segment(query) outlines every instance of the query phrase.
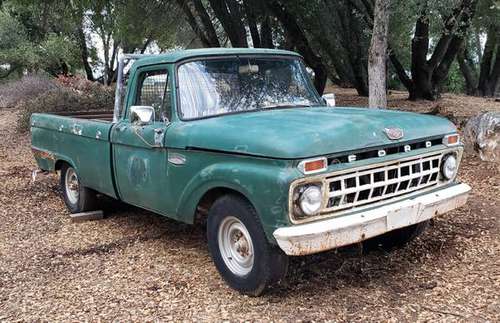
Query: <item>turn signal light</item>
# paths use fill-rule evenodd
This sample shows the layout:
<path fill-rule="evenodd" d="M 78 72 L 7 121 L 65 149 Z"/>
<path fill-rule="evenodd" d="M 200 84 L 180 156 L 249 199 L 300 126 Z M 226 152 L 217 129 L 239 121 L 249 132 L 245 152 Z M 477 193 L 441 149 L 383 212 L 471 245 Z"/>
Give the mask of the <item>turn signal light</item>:
<path fill-rule="evenodd" d="M 327 166 L 327 159 L 324 157 L 320 157 L 322 158 L 317 158 L 313 159 L 305 160 L 299 163 L 298 167 L 301 172 L 305 174 L 310 174 L 320 172 L 326 170 Z"/>
<path fill-rule="evenodd" d="M 450 134 L 452 135 L 448 135 L 443 138 L 443 144 L 447 146 L 452 146 L 457 145 L 460 143 L 460 139 L 458 134 Z"/>

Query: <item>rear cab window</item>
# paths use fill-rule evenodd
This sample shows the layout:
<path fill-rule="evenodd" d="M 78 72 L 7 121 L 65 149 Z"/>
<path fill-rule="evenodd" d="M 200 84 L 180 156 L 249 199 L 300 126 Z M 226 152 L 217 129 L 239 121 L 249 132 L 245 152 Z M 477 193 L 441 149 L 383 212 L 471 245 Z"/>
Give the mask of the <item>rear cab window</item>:
<path fill-rule="evenodd" d="M 166 68 L 159 69 L 140 72 L 138 79 L 137 91 L 134 105 L 151 106 L 155 109 L 155 121 L 159 121 L 164 122 L 171 119 L 171 95 L 169 78 L 169 74 Z"/>

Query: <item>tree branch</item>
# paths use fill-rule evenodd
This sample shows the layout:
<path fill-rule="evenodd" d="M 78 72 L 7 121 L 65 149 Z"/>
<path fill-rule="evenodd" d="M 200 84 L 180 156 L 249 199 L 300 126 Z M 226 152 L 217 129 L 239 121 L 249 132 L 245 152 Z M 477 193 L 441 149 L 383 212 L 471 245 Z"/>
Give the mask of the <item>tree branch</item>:
<path fill-rule="evenodd" d="M 436 68 L 441 61 L 445 55 L 449 45 L 453 38 L 454 34 L 454 30 L 460 20 L 460 15 L 467 9 L 470 4 L 470 0 L 463 0 L 459 6 L 455 7 L 450 15 L 445 19 L 444 24 L 444 29 L 431 57 L 428 62 L 429 68 L 432 69 Z"/>
<path fill-rule="evenodd" d="M 261 47 L 261 42 L 259 32 L 257 26 L 255 14 L 253 9 L 251 5 L 248 0 L 244 0 L 243 2 L 245 10 L 247 20 L 250 32 L 252 39 L 254 49 L 255 48 Z"/>
<path fill-rule="evenodd" d="M 282 25 L 287 35 L 293 42 L 298 51 L 304 58 L 307 65 L 313 69 L 315 73 L 314 84 L 318 92 L 322 94 L 326 85 L 327 73 L 326 68 L 319 56 L 315 54 L 310 45 L 307 38 L 298 24 L 296 18 L 283 6 L 278 1 L 274 0 L 268 3 L 269 9 L 271 9 Z"/>
<path fill-rule="evenodd" d="M 464 78 L 466 85 L 466 93 L 470 95 L 474 95 L 477 87 L 477 80 L 472 68 L 468 63 L 467 55 L 467 48 L 463 45 L 457 54 L 457 61 L 459 65 L 460 70 Z"/>
<path fill-rule="evenodd" d="M 246 32 L 242 23 L 241 19 L 241 15 L 238 8 L 239 4 L 234 0 L 214 0 L 209 0 L 210 5 L 221 24 L 223 28 L 230 40 L 233 47 L 248 47 L 246 39 Z"/>
<path fill-rule="evenodd" d="M 201 23 L 203 24 L 207 39 L 211 47 L 220 47 L 220 43 L 218 39 L 217 34 L 211 19 L 201 1 L 202 0 L 193 0 L 196 15 L 200 17 Z"/>
<path fill-rule="evenodd" d="M 412 75 L 415 68 L 421 68 L 427 65 L 427 61 L 426 56 L 428 51 L 429 43 L 429 24 L 427 14 L 427 7 L 425 7 L 418 18 L 415 27 L 415 31 L 414 36 L 412 40 L 411 50 L 412 60 Z"/>
<path fill-rule="evenodd" d="M 482 59 L 480 65 L 479 88 L 484 88 L 490 77 L 492 62 L 494 53 L 497 46 L 497 40 L 495 27 L 493 24 L 489 26 Z"/>
<path fill-rule="evenodd" d="M 445 54 L 437 67 L 434 72 L 432 76 L 433 85 L 438 88 L 447 76 L 452 63 L 455 58 L 457 53 L 463 44 L 464 40 L 464 35 L 475 13 L 476 5 L 478 0 L 465 0 L 463 1 L 469 5 L 464 7 L 461 16 L 459 23 L 459 27 L 456 34 L 453 37 L 449 44 Z"/>
<path fill-rule="evenodd" d="M 220 45 L 215 33 L 215 31 L 209 17 L 200 1 L 201 0 L 194 0 L 191 6 L 188 0 L 176 0 L 177 4 L 183 11 L 185 15 L 187 21 L 193 31 L 201 42 L 205 47 L 219 47 Z M 205 28 L 198 23 L 195 16 L 199 17 Z M 207 25 L 206 20 L 208 16 L 208 23 Z"/>

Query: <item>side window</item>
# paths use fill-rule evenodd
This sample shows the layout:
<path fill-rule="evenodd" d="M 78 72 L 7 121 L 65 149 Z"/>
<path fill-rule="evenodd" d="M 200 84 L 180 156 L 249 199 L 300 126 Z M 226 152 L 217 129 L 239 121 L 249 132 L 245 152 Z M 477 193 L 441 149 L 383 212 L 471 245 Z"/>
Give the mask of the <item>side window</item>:
<path fill-rule="evenodd" d="M 170 89 L 168 79 L 168 74 L 167 70 L 157 70 L 153 71 L 142 72 L 139 77 L 139 83 L 137 92 L 135 105 L 139 105 L 152 106 L 155 110 L 155 121 L 163 121 L 170 118 L 171 111 L 170 106 L 170 95 L 169 97 Z"/>

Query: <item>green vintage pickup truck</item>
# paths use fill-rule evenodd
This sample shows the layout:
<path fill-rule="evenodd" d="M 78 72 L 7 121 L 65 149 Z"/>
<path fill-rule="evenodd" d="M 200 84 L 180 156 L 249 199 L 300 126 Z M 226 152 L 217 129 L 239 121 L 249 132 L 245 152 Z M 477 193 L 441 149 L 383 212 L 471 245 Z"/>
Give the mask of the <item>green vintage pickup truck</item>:
<path fill-rule="evenodd" d="M 72 213 L 98 209 L 96 194 L 102 194 L 186 223 L 206 223 L 209 251 L 220 274 L 231 287 L 245 294 L 257 295 L 286 275 L 289 257 L 315 253 L 367 240 L 388 247 L 402 245 L 421 232 L 431 218 L 461 206 L 466 202 L 470 187 L 455 180 L 463 149 L 455 127 L 447 119 L 405 112 L 373 109 L 333 107 L 314 90 L 301 57 L 295 53 L 281 50 L 225 48 L 181 51 L 158 55 L 124 55 L 120 60 L 114 113 L 77 113 L 73 115 L 35 114 L 31 117 L 32 148 L 39 167 L 45 171 L 59 171 L 64 201 Z M 125 77 L 124 68 L 129 65 L 126 92 L 123 85 Z"/>

